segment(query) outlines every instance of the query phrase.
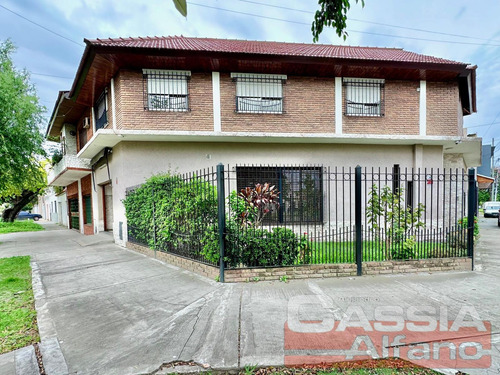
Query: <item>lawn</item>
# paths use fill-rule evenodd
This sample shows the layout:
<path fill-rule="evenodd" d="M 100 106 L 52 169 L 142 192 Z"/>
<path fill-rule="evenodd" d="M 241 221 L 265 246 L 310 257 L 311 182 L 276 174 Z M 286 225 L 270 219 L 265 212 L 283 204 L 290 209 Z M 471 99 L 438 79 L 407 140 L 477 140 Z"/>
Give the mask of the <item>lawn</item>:
<path fill-rule="evenodd" d="M 311 249 L 312 249 L 310 263 L 315 264 L 342 263 L 354 263 L 356 250 L 354 241 L 333 242 L 329 241 L 323 242 L 309 242 Z M 461 248 L 451 247 L 447 242 L 416 242 L 411 259 L 424 259 L 436 257 L 458 257 L 466 255 L 466 249 Z M 382 241 L 370 241 L 364 240 L 362 244 L 363 261 L 382 261 L 387 260 L 385 243 Z"/>
<path fill-rule="evenodd" d="M 38 231 L 44 230 L 44 227 L 30 220 L 24 220 L 22 221 L 14 221 L 13 223 L 9 223 L 0 221 L 0 234 L 19 232 Z"/>
<path fill-rule="evenodd" d="M 31 344 L 39 341 L 39 336 L 34 305 L 34 298 L 32 288 L 30 257 L 25 256 L 0 259 L 0 354 L 8 352 Z"/>

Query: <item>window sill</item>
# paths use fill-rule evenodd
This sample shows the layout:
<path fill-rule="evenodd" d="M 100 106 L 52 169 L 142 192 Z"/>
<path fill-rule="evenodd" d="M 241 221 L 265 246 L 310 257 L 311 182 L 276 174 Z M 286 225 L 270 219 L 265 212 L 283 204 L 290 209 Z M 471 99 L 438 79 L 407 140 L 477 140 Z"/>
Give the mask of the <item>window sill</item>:
<path fill-rule="evenodd" d="M 233 112 L 240 114 L 257 114 L 255 115 L 263 114 L 280 115 L 287 113 L 283 111 L 279 112 L 267 112 L 249 111 L 240 111 L 236 110 Z"/>
<path fill-rule="evenodd" d="M 350 114 L 344 113 L 344 116 L 349 117 L 380 117 L 378 118 L 384 117 L 384 114 Z"/>
<path fill-rule="evenodd" d="M 192 110 L 188 109 L 158 109 L 144 108 L 144 111 L 151 112 L 189 112 Z"/>

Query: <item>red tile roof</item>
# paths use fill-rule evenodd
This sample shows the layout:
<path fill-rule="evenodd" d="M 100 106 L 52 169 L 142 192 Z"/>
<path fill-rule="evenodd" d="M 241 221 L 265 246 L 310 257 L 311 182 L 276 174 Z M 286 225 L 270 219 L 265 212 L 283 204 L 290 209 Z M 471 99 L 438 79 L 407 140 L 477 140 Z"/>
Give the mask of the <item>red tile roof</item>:
<path fill-rule="evenodd" d="M 167 49 L 182 51 L 195 51 L 252 54 L 268 55 L 346 59 L 371 60 L 412 63 L 422 63 L 441 64 L 464 65 L 464 63 L 415 53 L 398 48 L 357 47 L 319 44 L 292 43 L 278 42 L 236 40 L 186 37 L 182 36 L 169 36 L 167 37 L 147 37 L 86 40 L 87 44 L 94 46 L 113 47 Z"/>

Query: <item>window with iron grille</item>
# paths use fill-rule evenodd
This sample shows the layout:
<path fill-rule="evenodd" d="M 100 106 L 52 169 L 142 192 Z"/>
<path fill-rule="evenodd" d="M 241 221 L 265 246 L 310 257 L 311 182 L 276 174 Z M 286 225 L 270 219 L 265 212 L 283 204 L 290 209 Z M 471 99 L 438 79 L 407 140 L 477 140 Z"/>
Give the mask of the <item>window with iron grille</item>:
<path fill-rule="evenodd" d="M 384 99 L 385 94 L 384 89 L 384 79 L 344 78 L 343 83 L 345 90 L 344 114 L 348 116 L 384 116 Z"/>
<path fill-rule="evenodd" d="M 279 198 L 280 205 L 278 210 L 268 214 L 264 219 L 264 223 L 321 223 L 323 216 L 322 167 L 299 167 L 255 166 L 248 167 L 239 165 L 236 169 L 237 175 L 237 186 L 238 192 L 247 187 L 254 188 L 257 183 L 263 184 L 268 183 L 275 186 L 280 193 Z"/>
<path fill-rule="evenodd" d="M 248 74 L 250 73 L 232 73 L 231 77 L 236 83 L 236 112 L 243 113 L 283 113 L 283 83 L 286 82 L 286 75 Z"/>
<path fill-rule="evenodd" d="M 98 99 L 94 108 L 95 122 L 96 130 L 98 130 L 105 127 L 108 123 L 107 114 L 108 107 L 107 106 L 107 90 L 105 90 L 100 96 Z"/>
<path fill-rule="evenodd" d="M 188 94 L 188 83 L 191 73 L 190 71 L 161 70 L 143 69 L 144 95 L 144 109 L 155 111 L 189 111 Z"/>

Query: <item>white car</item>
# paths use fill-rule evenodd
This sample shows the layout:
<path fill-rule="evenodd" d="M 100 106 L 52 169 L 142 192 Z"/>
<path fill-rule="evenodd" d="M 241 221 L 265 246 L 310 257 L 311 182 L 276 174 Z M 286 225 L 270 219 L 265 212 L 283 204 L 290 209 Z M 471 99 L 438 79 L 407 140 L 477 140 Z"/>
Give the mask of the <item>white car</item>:
<path fill-rule="evenodd" d="M 483 204 L 484 216 L 485 217 L 499 217 L 500 203 L 500 202 L 486 202 Z"/>

